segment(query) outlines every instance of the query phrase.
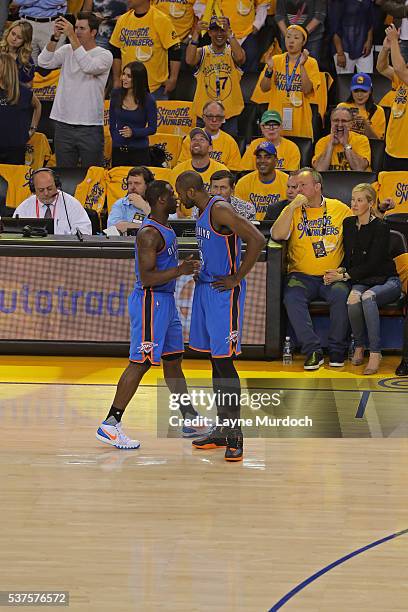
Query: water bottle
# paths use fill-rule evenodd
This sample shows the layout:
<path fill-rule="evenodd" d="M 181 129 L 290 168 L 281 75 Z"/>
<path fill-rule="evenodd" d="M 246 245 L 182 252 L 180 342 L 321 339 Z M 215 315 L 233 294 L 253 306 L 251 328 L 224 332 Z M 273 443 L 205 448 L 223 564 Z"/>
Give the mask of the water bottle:
<path fill-rule="evenodd" d="M 293 360 L 292 355 L 290 341 L 290 336 L 286 336 L 283 348 L 283 353 L 282 362 L 284 366 L 287 366 L 292 365 Z"/>
<path fill-rule="evenodd" d="M 351 361 L 354 355 L 355 349 L 355 342 L 354 337 L 352 334 L 349 346 L 348 356 L 350 361 Z"/>

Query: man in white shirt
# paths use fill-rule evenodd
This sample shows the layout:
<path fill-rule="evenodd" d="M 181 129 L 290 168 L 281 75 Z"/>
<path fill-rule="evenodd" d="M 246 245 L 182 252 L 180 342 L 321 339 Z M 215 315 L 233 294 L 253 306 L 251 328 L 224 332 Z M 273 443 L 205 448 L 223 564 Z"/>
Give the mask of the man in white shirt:
<path fill-rule="evenodd" d="M 50 116 L 55 122 L 55 136 L 54 141 L 57 167 L 77 167 L 80 160 L 82 167 L 103 166 L 103 152 L 104 140 L 103 131 L 104 97 L 105 87 L 113 60 L 112 54 L 107 50 L 97 46 L 95 40 L 98 30 L 98 18 L 92 13 L 79 13 L 74 29 L 70 22 L 62 17 L 56 19 L 54 33 L 47 45 L 39 55 L 38 62 L 42 68 L 51 69 L 61 68 L 61 72 L 55 98 Z M 66 36 L 71 42 L 57 49 L 57 44 L 61 36 Z"/>
<path fill-rule="evenodd" d="M 54 234 L 64 235 L 65 234 L 76 234 L 78 229 L 83 234 L 92 235 L 92 227 L 91 222 L 85 210 L 79 201 L 70 195 L 58 188 L 55 174 L 50 168 L 43 168 L 34 172 L 32 176 L 32 186 L 35 192 L 31 196 L 23 201 L 16 209 L 13 216 L 18 216 L 22 218 L 52 218 L 54 221 Z"/>

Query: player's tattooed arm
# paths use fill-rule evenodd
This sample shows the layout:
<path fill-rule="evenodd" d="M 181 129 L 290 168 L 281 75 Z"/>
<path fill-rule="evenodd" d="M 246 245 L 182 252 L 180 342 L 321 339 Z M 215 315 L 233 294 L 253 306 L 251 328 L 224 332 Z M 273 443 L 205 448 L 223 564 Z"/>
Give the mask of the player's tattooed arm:
<path fill-rule="evenodd" d="M 198 271 L 200 265 L 199 261 L 191 259 L 192 255 L 177 266 L 164 270 L 157 270 L 157 254 L 164 246 L 163 239 L 159 232 L 152 227 L 144 227 L 139 231 L 137 235 L 138 257 L 140 280 L 143 286 L 148 287 L 152 287 L 163 284 L 183 275 L 191 275 Z"/>
<path fill-rule="evenodd" d="M 215 226 L 228 228 L 239 236 L 246 244 L 246 251 L 239 268 L 236 273 L 225 277 L 220 277 L 212 283 L 212 286 L 220 291 L 230 290 L 241 282 L 242 279 L 246 276 L 256 263 L 261 252 L 265 245 L 266 240 L 260 231 L 246 219 L 235 212 L 230 205 L 225 205 L 222 203 L 217 203 L 213 205 L 212 214 L 212 221 Z"/>

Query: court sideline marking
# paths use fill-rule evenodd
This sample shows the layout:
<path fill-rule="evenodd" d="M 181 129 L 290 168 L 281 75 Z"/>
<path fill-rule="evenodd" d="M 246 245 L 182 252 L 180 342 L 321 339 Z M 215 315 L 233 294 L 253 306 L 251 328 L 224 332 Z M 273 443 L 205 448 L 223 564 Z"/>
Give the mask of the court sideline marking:
<path fill-rule="evenodd" d="M 270 612 L 276 612 L 281 608 L 292 598 L 298 593 L 321 576 L 350 559 L 362 553 L 388 541 L 408 533 L 408 529 L 405 529 L 375 541 L 344 556 L 333 562 L 306 579 L 295 587 L 285 595 L 267 611 Z"/>

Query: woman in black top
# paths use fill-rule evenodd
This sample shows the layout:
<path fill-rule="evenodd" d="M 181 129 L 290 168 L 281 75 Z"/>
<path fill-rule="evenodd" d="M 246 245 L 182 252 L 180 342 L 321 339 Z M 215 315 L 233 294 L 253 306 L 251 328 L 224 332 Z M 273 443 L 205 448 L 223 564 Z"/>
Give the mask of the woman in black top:
<path fill-rule="evenodd" d="M 351 281 L 352 288 L 348 300 L 348 312 L 356 348 L 351 362 L 355 365 L 362 365 L 364 356 L 365 338 L 368 335 L 368 346 L 370 353 L 369 362 L 363 374 L 367 375 L 377 373 L 381 357 L 379 307 L 393 301 L 399 297 L 401 292 L 401 283 L 397 275 L 395 264 L 390 253 L 390 231 L 389 226 L 373 214 L 372 209 L 376 200 L 376 192 L 370 184 L 363 183 L 356 186 L 352 191 L 351 208 L 354 215 L 343 220 L 343 230 L 344 258 L 342 269 L 328 271 L 324 277 L 326 284 L 342 280 Z"/>
<path fill-rule="evenodd" d="M 18 72 L 16 62 L 10 54 L 0 53 L 0 163 L 15 164 L 24 164 L 25 158 L 25 148 L 26 144 L 35 131 L 41 114 L 41 105 L 38 99 L 29 88 L 19 85 Z"/>
<path fill-rule="evenodd" d="M 145 65 L 141 62 L 137 61 L 127 64 L 122 70 L 122 87 L 112 91 L 111 97 L 109 118 L 112 141 L 112 166 L 149 166 L 151 162 L 148 136 L 156 133 L 157 127 L 157 106 L 153 97 L 149 92 L 147 72 Z"/>

